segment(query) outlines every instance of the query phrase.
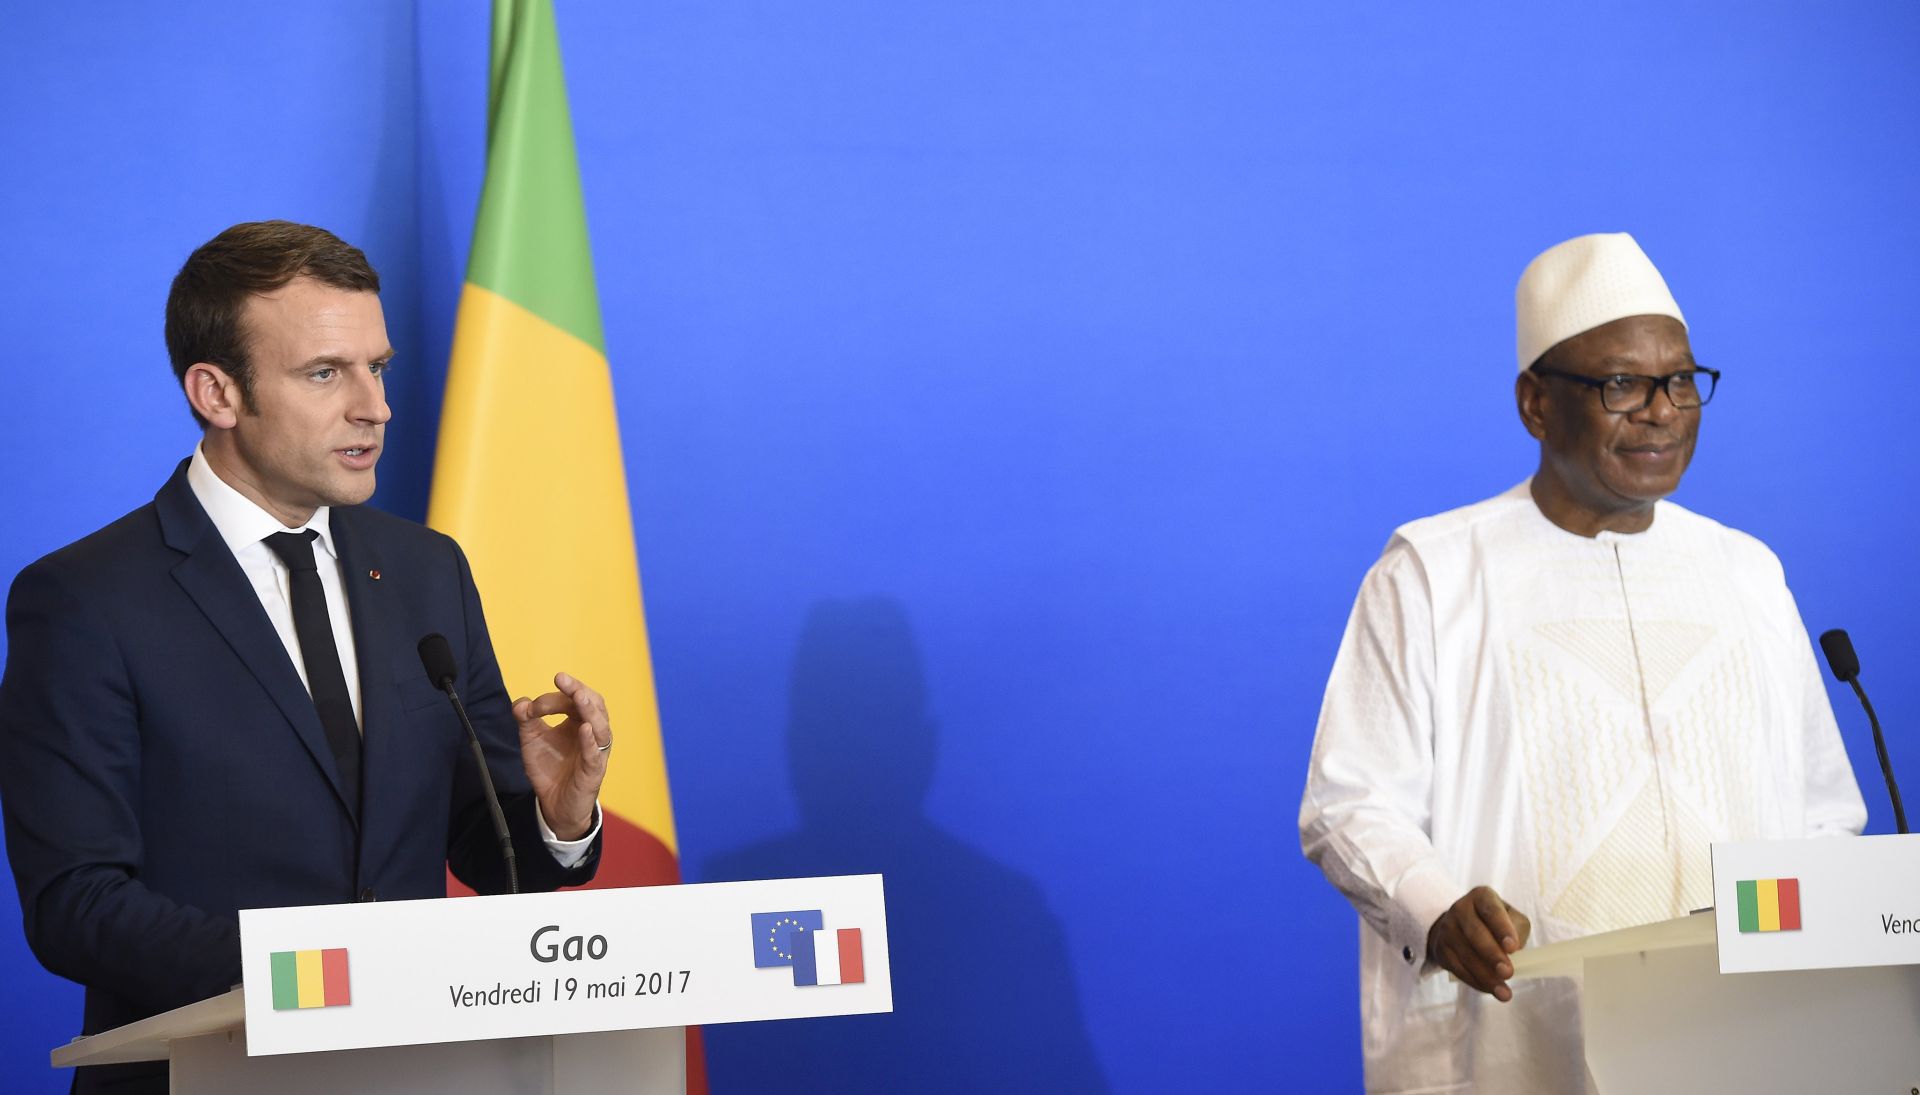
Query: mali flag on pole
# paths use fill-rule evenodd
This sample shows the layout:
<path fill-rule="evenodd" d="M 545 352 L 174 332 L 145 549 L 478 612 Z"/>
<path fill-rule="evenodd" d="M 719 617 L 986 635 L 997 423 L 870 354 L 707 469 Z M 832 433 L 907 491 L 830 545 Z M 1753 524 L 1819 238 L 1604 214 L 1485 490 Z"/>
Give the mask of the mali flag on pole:
<path fill-rule="evenodd" d="M 618 741 L 601 798 L 604 839 L 597 887 L 674 883 L 680 875 L 617 422 L 551 0 L 494 0 L 487 169 L 455 332 L 428 515 L 429 525 L 458 539 L 470 559 L 508 689 L 518 696 L 550 691 L 552 674 L 565 669 L 604 695 Z"/>

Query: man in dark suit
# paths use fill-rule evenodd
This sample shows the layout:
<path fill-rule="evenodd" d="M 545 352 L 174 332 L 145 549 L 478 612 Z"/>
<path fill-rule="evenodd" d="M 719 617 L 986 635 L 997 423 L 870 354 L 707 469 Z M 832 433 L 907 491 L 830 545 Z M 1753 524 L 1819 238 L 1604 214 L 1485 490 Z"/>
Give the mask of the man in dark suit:
<path fill-rule="evenodd" d="M 515 844 L 523 890 L 588 882 L 599 857 L 597 797 L 612 740 L 604 703 L 588 686 L 561 673 L 553 693 L 509 703 L 465 557 L 449 537 L 367 508 L 388 412 L 381 379 L 391 355 L 374 272 L 359 251 L 318 228 L 267 221 L 234 226 L 192 254 L 174 282 L 167 306 L 168 352 L 204 438 L 148 505 L 21 571 L 7 601 L 8 657 L 0 689 L 0 792 L 8 851 L 31 947 L 47 969 L 87 986 L 83 1031 L 93 1033 L 223 992 L 240 980 L 238 909 L 443 895 L 447 869 L 481 893 L 506 890 L 506 874 L 460 723 L 422 670 L 415 644 L 428 632 L 447 635 Z M 80 1070 L 75 1091 L 166 1091 L 162 1065 Z"/>

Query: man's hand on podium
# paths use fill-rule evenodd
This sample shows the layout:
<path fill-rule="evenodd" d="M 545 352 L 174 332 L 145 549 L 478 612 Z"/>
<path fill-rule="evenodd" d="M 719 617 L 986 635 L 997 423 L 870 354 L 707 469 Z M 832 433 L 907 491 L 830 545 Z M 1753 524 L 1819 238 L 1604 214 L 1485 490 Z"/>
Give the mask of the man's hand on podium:
<path fill-rule="evenodd" d="M 1527 916 L 1504 901 L 1490 886 L 1477 886 L 1453 904 L 1430 928 L 1427 947 L 1428 959 L 1449 971 L 1460 981 L 1503 1002 L 1511 1001 L 1513 993 L 1506 980 L 1513 976 L 1513 967 L 1507 956 L 1526 946 L 1532 926 Z"/>
<path fill-rule="evenodd" d="M 556 691 L 531 699 L 520 698 L 512 706 L 518 724 L 523 763 L 544 818 L 557 837 L 564 841 L 578 840 L 591 831 L 597 797 L 607 769 L 612 734 L 604 701 L 596 691 L 564 672 L 555 676 Z M 550 725 L 544 720 L 551 715 L 564 715 L 559 725 Z"/>

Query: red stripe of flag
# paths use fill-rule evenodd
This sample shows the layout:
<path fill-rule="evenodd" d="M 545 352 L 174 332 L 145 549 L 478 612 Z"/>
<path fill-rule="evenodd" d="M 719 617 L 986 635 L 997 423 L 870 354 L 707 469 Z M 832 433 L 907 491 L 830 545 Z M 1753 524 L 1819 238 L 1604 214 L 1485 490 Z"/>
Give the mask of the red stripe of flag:
<path fill-rule="evenodd" d="M 1779 931 L 1801 930 L 1798 881 L 1792 878 L 1777 879 L 1777 887 L 1779 914 Z"/>
<path fill-rule="evenodd" d="M 864 983 L 864 960 L 861 933 L 859 928 L 843 928 L 837 930 L 840 971 L 840 983 L 845 984 Z"/>
<path fill-rule="evenodd" d="M 330 1007 L 347 1005 L 351 1003 L 346 949 L 328 949 L 320 951 L 323 976 L 323 1006 Z"/>

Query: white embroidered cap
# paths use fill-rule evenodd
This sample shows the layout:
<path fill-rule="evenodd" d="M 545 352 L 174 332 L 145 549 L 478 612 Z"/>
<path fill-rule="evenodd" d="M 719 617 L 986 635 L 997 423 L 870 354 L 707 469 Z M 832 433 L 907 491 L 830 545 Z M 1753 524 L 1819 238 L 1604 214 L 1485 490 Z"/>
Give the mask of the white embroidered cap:
<path fill-rule="evenodd" d="M 1566 339 L 1618 319 L 1638 315 L 1662 315 L 1686 322 L 1664 279 L 1632 237 L 1627 232 L 1584 235 L 1555 245 L 1533 259 L 1521 276 L 1516 289 L 1517 353 L 1519 370 L 1524 371 L 1551 347 Z"/>

